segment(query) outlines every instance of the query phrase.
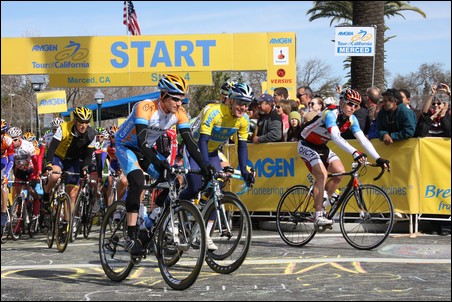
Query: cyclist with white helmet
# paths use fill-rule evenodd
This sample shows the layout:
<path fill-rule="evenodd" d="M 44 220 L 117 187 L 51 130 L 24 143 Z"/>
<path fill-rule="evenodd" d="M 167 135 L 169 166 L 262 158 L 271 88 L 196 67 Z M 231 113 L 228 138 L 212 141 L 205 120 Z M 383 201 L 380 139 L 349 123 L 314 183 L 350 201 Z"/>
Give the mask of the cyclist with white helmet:
<path fill-rule="evenodd" d="M 47 149 L 49 148 L 50 144 L 55 133 L 59 127 L 64 121 L 62 118 L 58 117 L 57 117 L 53 119 L 51 123 L 52 130 L 50 130 L 46 131 L 43 137 L 43 139 Z"/>
<path fill-rule="evenodd" d="M 128 223 L 125 250 L 134 255 L 141 255 L 146 252 L 137 236 L 137 230 L 136 223 L 141 200 L 140 196 L 144 186 L 144 171 L 160 182 L 165 175 L 169 176 L 170 165 L 165 158 L 154 149 L 155 142 L 166 130 L 177 124 L 178 129 L 187 147 L 200 165 L 204 175 L 209 176 L 210 172 L 208 168 L 204 163 L 191 134 L 188 115 L 182 105 L 188 92 L 188 85 L 182 77 L 168 74 L 159 79 L 160 98 L 156 100 L 144 100 L 134 105 L 132 112 L 116 133 L 116 155 L 129 183 L 129 189 L 126 200 L 127 222 Z M 168 192 L 159 195 L 163 200 L 156 200 L 157 204 L 161 205 Z"/>
<path fill-rule="evenodd" d="M 342 92 L 341 102 L 338 109 L 332 107 L 324 109 L 303 125 L 297 148 L 299 155 L 315 178 L 313 194 L 314 196 L 316 215 L 315 224 L 317 227 L 322 226 L 330 226 L 334 222 L 325 217 L 323 211 L 323 201 L 325 188 L 329 199 L 338 187 L 341 181 L 341 177 L 332 177 L 327 183 L 327 173 L 341 173 L 345 172 L 344 166 L 339 158 L 333 151 L 328 148 L 326 144 L 331 140 L 342 149 L 352 155 L 355 161 L 363 163 L 367 161 L 367 155 L 359 151 L 345 140 L 341 137 L 341 133 L 350 129 L 355 137 L 369 154 L 375 159 L 377 164 L 384 168 L 389 168 L 389 161 L 381 158 L 370 141 L 365 136 L 356 118 L 353 114 L 361 102 L 361 96 L 356 90 L 346 89 Z"/>
<path fill-rule="evenodd" d="M 14 160 L 13 173 L 16 180 L 25 181 L 30 181 L 33 183 L 29 186 L 33 188 L 37 185 L 40 170 L 38 166 L 38 159 L 35 148 L 32 142 L 22 139 L 22 130 L 17 127 L 11 127 L 8 131 L 9 136 L 12 138 L 14 147 Z M 13 187 L 12 197 L 13 201 L 14 199 L 20 191 L 20 185 L 18 185 Z M 31 192 L 34 198 L 38 198 L 35 192 Z"/>
<path fill-rule="evenodd" d="M 7 212 L 8 196 L 8 192 L 6 188 L 6 185 L 10 179 L 10 172 L 13 166 L 14 162 L 14 146 L 12 138 L 7 134 L 9 127 L 8 123 L 3 119 L 1 119 L 1 174 L 2 182 L 1 205 L 1 222 L 2 238 L 3 236 L 3 230 L 7 222 Z"/>
<path fill-rule="evenodd" d="M 56 172 L 66 171 L 74 173 L 81 173 L 82 175 L 89 172 L 95 172 L 96 168 L 92 163 L 92 159 L 95 148 L 95 141 L 96 131 L 89 125 L 92 115 L 92 111 L 84 107 L 76 107 L 73 112 L 73 121 L 64 122 L 59 126 L 52 140 L 46 156 L 47 164 L 47 168 Z M 74 211 L 76 198 L 79 190 L 78 183 L 81 175 L 68 175 L 66 185 L 66 190 L 71 199 L 71 210 Z M 48 202 L 49 198 L 49 194 L 60 177 L 60 174 L 50 174 L 48 182 L 45 186 L 44 190 L 43 201 Z M 66 227 L 65 231 L 70 230 Z M 64 218 L 68 221 L 68 217 Z"/>
<path fill-rule="evenodd" d="M 254 182 L 254 175 L 248 172 L 246 168 L 248 157 L 247 143 L 249 124 L 249 118 L 246 113 L 249 105 L 254 99 L 254 93 L 252 89 L 249 85 L 242 83 L 237 83 L 229 89 L 228 97 L 229 101 L 228 104 L 218 104 L 208 105 L 207 110 L 202 110 L 199 116 L 200 122 L 193 131 L 193 135 L 197 142 L 205 163 L 211 165 L 217 170 L 221 170 L 221 160 L 219 154 L 219 150 L 224 143 L 228 141 L 230 137 L 236 133 L 238 134 L 238 156 L 241 173 L 248 186 L 252 186 Z M 196 198 L 202 183 L 201 176 L 193 174 L 187 174 L 187 180 L 188 184 L 187 188 L 180 193 L 180 198 L 184 200 L 190 200 Z M 197 163 L 192 159 L 192 154 L 189 149 L 188 152 L 184 152 L 184 162 L 188 164 L 189 168 L 194 169 L 198 168 Z M 213 250 L 218 249 L 209 237 L 207 239 L 208 249 Z"/>

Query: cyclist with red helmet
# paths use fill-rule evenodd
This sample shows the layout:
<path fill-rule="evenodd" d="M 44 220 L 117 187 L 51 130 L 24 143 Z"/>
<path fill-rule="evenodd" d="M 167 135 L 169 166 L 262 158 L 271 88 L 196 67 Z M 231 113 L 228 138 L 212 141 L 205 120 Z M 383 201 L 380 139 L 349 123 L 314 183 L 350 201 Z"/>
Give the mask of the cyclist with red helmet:
<path fill-rule="evenodd" d="M 315 226 L 330 226 L 334 222 L 326 218 L 323 212 L 323 194 L 326 188 L 329 199 L 338 187 L 342 179 L 339 177 L 333 177 L 327 182 L 327 178 L 328 172 L 333 173 L 341 173 L 345 172 L 344 166 L 338 156 L 331 150 L 327 147 L 327 143 L 331 140 L 342 149 L 353 155 L 354 160 L 363 163 L 367 160 L 367 155 L 361 152 L 349 144 L 346 140 L 341 137 L 341 133 L 350 128 L 355 137 L 366 151 L 375 159 L 377 164 L 385 168 L 389 168 L 389 161 L 381 158 L 370 141 L 367 139 L 362 131 L 356 118 L 353 114 L 361 102 L 361 96 L 356 90 L 346 89 L 342 91 L 341 100 L 339 108 L 335 109 L 327 108 L 319 113 L 311 120 L 303 125 L 302 131 L 298 143 L 298 154 L 304 161 L 309 170 L 315 178 L 313 194 L 314 196 L 316 216 Z"/>

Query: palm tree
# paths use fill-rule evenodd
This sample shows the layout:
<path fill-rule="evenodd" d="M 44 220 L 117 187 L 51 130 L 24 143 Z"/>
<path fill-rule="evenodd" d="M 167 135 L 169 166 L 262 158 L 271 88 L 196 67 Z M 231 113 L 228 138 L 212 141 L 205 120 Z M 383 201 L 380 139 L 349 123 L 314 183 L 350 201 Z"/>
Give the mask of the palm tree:
<path fill-rule="evenodd" d="M 401 12 L 406 11 L 413 11 L 418 13 L 425 18 L 426 16 L 423 11 L 413 6 L 409 5 L 409 1 L 314 1 L 314 6 L 306 12 L 311 15 L 309 21 L 313 21 L 321 18 L 331 18 L 330 26 L 336 23 L 342 26 L 352 25 L 369 26 L 377 25 L 376 35 L 375 70 L 374 85 L 382 89 L 385 87 L 384 72 L 384 43 L 393 37 L 384 37 L 385 31 L 389 28 L 385 27 L 384 17 L 388 18 L 396 16 L 404 17 Z M 361 91 L 371 86 L 372 82 L 373 57 L 352 57 L 351 64 L 351 86 Z"/>

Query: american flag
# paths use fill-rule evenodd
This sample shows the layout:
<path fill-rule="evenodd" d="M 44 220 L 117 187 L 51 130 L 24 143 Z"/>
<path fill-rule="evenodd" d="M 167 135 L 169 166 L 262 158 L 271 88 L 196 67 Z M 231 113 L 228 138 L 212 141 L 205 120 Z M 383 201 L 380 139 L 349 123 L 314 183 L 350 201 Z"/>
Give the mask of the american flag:
<path fill-rule="evenodd" d="M 123 24 L 127 26 L 129 32 L 133 35 L 141 35 L 141 32 L 140 27 L 138 23 L 136 12 L 133 5 L 132 1 L 124 1 L 124 3 Z"/>

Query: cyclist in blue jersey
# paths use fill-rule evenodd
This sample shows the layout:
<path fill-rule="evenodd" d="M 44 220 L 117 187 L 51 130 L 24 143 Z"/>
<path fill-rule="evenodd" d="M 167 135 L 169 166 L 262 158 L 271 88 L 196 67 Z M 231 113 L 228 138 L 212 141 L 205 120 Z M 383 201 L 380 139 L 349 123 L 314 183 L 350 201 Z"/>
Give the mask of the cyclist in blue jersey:
<path fill-rule="evenodd" d="M 370 141 L 367 139 L 362 131 L 356 118 L 353 114 L 361 102 L 361 96 L 357 91 L 350 89 L 345 89 L 342 93 L 340 107 L 336 108 L 329 107 L 317 114 L 310 120 L 304 124 L 301 133 L 298 144 L 298 154 L 304 161 L 309 170 L 315 178 L 313 193 L 315 204 L 316 218 L 315 223 L 316 227 L 333 225 L 333 221 L 326 218 L 323 212 L 323 193 L 326 188 L 329 199 L 338 187 L 341 181 L 341 177 L 333 177 L 327 182 L 327 178 L 328 172 L 333 173 L 341 173 L 345 172 L 344 166 L 338 156 L 332 151 L 327 146 L 328 141 L 333 140 L 340 148 L 353 155 L 354 160 L 363 163 L 367 160 L 367 155 L 357 150 L 341 137 L 341 133 L 350 128 L 355 137 L 366 151 L 375 159 L 377 164 L 385 169 L 389 167 L 389 161 L 380 157 Z"/>
<path fill-rule="evenodd" d="M 123 172 L 127 177 L 129 188 L 126 200 L 127 222 L 127 232 L 125 248 L 131 255 L 141 255 L 146 252 L 137 236 L 137 230 L 136 223 L 140 206 L 140 198 L 144 185 L 144 179 L 143 170 L 158 181 L 164 181 L 165 174 L 169 177 L 169 164 L 164 157 L 155 150 L 154 146 L 158 138 L 169 129 L 177 123 L 177 128 L 187 148 L 201 168 L 202 173 L 207 179 L 211 175 L 210 168 L 204 162 L 191 134 L 188 115 L 182 105 L 188 92 L 188 85 L 182 77 L 168 74 L 159 79 L 160 98 L 155 100 L 144 100 L 136 104 L 129 116 L 116 133 L 116 155 Z M 164 192 L 159 195 L 159 200 L 163 201 L 168 192 Z M 163 202 L 156 201 L 157 205 L 162 206 Z"/>

